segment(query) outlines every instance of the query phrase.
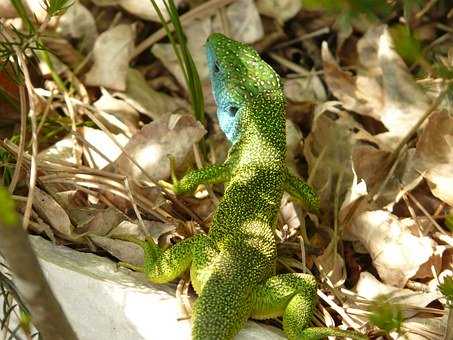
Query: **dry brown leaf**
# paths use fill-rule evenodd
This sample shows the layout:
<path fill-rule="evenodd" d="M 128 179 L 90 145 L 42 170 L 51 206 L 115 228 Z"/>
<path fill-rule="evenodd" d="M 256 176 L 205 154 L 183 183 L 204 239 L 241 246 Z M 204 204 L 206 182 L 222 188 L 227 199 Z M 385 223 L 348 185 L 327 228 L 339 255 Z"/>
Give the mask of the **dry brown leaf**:
<path fill-rule="evenodd" d="M 102 95 L 97 101 L 93 103 L 93 106 L 100 110 L 99 114 L 102 115 L 102 111 L 103 112 L 110 114 L 119 119 L 121 123 L 127 127 L 127 131 L 122 131 L 129 135 L 135 132 L 139 125 L 139 114 L 136 109 L 125 101 L 114 97 L 105 89 L 101 88 Z M 104 117 L 103 123 L 108 126 L 108 118 Z M 111 128 L 108 129 L 113 132 Z M 120 127 L 116 126 L 118 128 Z"/>
<path fill-rule="evenodd" d="M 109 233 L 109 237 L 94 235 L 90 235 L 90 237 L 94 243 L 110 253 L 121 261 L 137 265 L 143 265 L 143 251 L 140 246 L 133 243 L 116 239 L 113 237 L 132 236 L 143 240 L 145 236 L 145 233 L 153 238 L 156 243 L 161 235 L 175 230 L 175 226 L 171 224 L 145 220 L 142 227 L 138 222 L 123 221 L 119 224 Z"/>
<path fill-rule="evenodd" d="M 77 164 L 78 160 L 77 158 L 81 151 L 80 147 L 76 146 L 77 151 L 77 155 L 74 154 L 74 138 L 71 136 L 67 136 L 48 148 L 42 151 L 38 155 L 39 160 L 46 160 L 58 163 L 62 161 L 70 163 Z"/>
<path fill-rule="evenodd" d="M 100 34 L 95 43 L 93 52 L 94 64 L 86 75 L 85 84 L 92 86 L 102 86 L 116 90 L 123 91 L 126 89 L 126 79 L 128 70 L 129 61 L 133 51 L 134 46 L 135 30 L 132 25 L 121 24 Z"/>
<path fill-rule="evenodd" d="M 168 155 L 172 155 L 175 157 L 177 166 L 182 165 L 186 156 L 192 149 L 192 145 L 200 140 L 206 132 L 201 123 L 195 120 L 193 116 L 188 114 L 182 115 L 175 114 L 150 123 L 144 126 L 141 131 L 134 135 L 130 141 L 125 147 L 126 152 L 155 180 L 164 179 L 170 175 L 170 167 Z M 119 173 L 126 174 L 137 180 L 149 180 L 126 156 L 121 155 L 116 162 L 116 168 Z"/>
<path fill-rule="evenodd" d="M 17 13 L 14 7 L 12 2 L 9 0 L 0 0 L 0 17 L 5 18 L 13 18 L 17 17 Z"/>
<path fill-rule="evenodd" d="M 77 1 L 74 2 L 63 15 L 59 17 L 57 31 L 61 36 L 72 39 L 79 39 L 81 40 L 78 45 L 80 50 L 88 53 L 93 47 L 98 34 L 95 19 L 89 10 Z"/>
<path fill-rule="evenodd" d="M 132 14 L 146 20 L 157 21 L 155 22 L 160 22 L 159 17 L 152 4 L 151 1 L 122 0 L 117 0 L 117 4 L 122 7 L 127 11 Z M 169 18 L 168 12 L 165 10 L 164 0 L 157 0 L 155 1 L 165 19 Z M 182 0 L 173 0 L 177 7 Z"/>
<path fill-rule="evenodd" d="M 259 12 L 264 15 L 276 18 L 279 22 L 283 23 L 288 20 L 292 18 L 299 12 L 302 7 L 302 2 L 298 1 L 288 0 L 282 0 L 278 1 L 270 0 L 258 0 L 256 3 Z"/>
<path fill-rule="evenodd" d="M 284 91 L 287 98 L 292 101 L 297 102 L 310 102 L 315 103 L 320 102 L 324 102 L 328 99 L 323 85 L 321 81 L 317 75 L 313 75 L 302 78 L 288 79 L 284 82 Z"/>
<path fill-rule="evenodd" d="M 405 219 L 401 220 L 389 212 L 381 210 L 365 212 L 355 217 L 350 225 L 344 231 L 361 242 L 367 249 L 373 261 L 374 266 L 377 270 L 383 282 L 398 287 L 402 287 L 406 284 L 407 280 L 415 275 L 422 265 L 428 261 L 434 253 L 436 244 L 431 238 L 423 236 L 416 236 L 411 233 L 409 226 L 415 223 L 410 219 Z"/>
<path fill-rule="evenodd" d="M 160 222 L 156 221 L 143 220 L 143 226 L 140 226 L 139 222 L 135 221 L 136 222 L 124 221 L 122 222 L 110 232 L 109 236 L 112 237 L 124 235 L 128 235 L 143 239 L 147 236 L 151 236 L 156 243 L 158 243 L 159 238 L 164 234 L 175 231 L 176 227 L 174 224 Z"/>
<path fill-rule="evenodd" d="M 317 166 L 311 183 L 320 196 L 321 202 L 321 208 L 327 211 L 332 211 L 335 193 L 339 178 L 342 177 L 339 193 L 339 203 L 351 186 L 353 177 L 351 160 L 352 150 L 359 140 L 373 137 L 367 135 L 359 123 L 355 122 L 353 119 L 343 112 L 338 112 L 338 117 L 335 119 L 333 114 L 322 114 L 314 121 L 314 125 L 304 144 L 304 154 L 309 166 L 309 173 L 313 172 L 313 168 Z"/>
<path fill-rule="evenodd" d="M 177 97 L 172 97 L 164 93 L 158 92 L 151 88 L 142 74 L 138 71 L 134 69 L 129 69 L 127 73 L 126 86 L 126 91 L 122 93 L 114 93 L 114 96 L 122 99 L 138 111 L 146 115 L 155 120 L 165 115 L 167 115 L 179 109 L 188 109 L 188 103 Z"/>
<path fill-rule="evenodd" d="M 370 300 L 374 299 L 381 295 L 391 295 L 391 302 L 403 305 L 407 307 L 413 306 L 414 307 L 424 307 L 443 296 L 439 291 L 423 292 L 417 292 L 407 289 L 399 288 L 389 285 L 387 285 L 381 282 L 368 272 L 362 272 L 358 281 L 355 289 L 360 296 Z M 405 316 L 408 317 L 415 314 L 415 312 L 408 313 L 406 310 Z"/>
<path fill-rule="evenodd" d="M 230 35 L 233 39 L 247 43 L 253 43 L 264 37 L 264 30 L 259 13 L 253 0 L 237 0 L 227 7 L 225 14 L 228 24 Z M 224 31 L 221 17 L 218 13 L 214 18 L 212 25 L 212 32 L 220 32 Z"/>
<path fill-rule="evenodd" d="M 212 31 L 211 20 L 209 17 L 204 19 L 191 22 L 190 25 L 184 27 L 184 31 L 187 38 L 187 46 L 191 54 L 198 71 L 201 80 L 207 79 L 209 74 L 206 55 L 204 47 L 206 40 Z M 167 43 L 156 44 L 152 47 L 151 51 L 175 77 L 181 85 L 186 86 L 183 74 L 178 60 L 174 52 L 172 45 Z"/>
<path fill-rule="evenodd" d="M 85 216 L 84 221 L 78 224 L 77 229 L 78 233 L 87 233 L 91 236 L 94 235 L 103 236 L 107 235 L 110 231 L 116 227 L 123 221 L 128 218 L 128 217 L 116 208 L 112 207 L 108 207 L 104 209 L 88 208 L 78 208 L 78 219 L 82 219 L 84 214 Z"/>
<path fill-rule="evenodd" d="M 429 107 L 429 101 L 424 93 L 415 82 L 406 65 L 394 49 L 392 40 L 386 26 L 378 26 L 370 29 L 358 43 L 359 57 L 366 69 L 358 69 L 359 74 L 355 77 L 343 71 L 336 63 L 328 50 L 327 45 L 323 44 L 322 52 L 326 82 L 335 96 L 340 99 L 345 108 L 363 115 L 367 115 L 381 121 L 389 131 L 376 136 L 391 149 L 407 134 Z"/>
<path fill-rule="evenodd" d="M 50 224 L 53 228 L 61 233 L 66 236 L 71 236 L 73 231 L 72 225 L 68 215 L 64 209 L 58 204 L 56 200 L 45 192 L 36 187 L 35 187 L 33 203 L 33 207 L 44 220 Z"/>
<path fill-rule="evenodd" d="M 338 254 L 337 250 L 338 240 L 334 240 L 334 236 L 322 255 L 317 257 L 315 261 L 319 269 L 323 276 L 327 277 L 334 287 L 338 287 L 342 285 L 346 281 L 347 275 L 344 259 Z"/>
<path fill-rule="evenodd" d="M 453 118 L 447 111 L 442 111 L 433 113 L 427 123 L 418 141 L 416 148 L 416 168 L 427 179 L 431 190 L 434 195 L 453 207 Z"/>

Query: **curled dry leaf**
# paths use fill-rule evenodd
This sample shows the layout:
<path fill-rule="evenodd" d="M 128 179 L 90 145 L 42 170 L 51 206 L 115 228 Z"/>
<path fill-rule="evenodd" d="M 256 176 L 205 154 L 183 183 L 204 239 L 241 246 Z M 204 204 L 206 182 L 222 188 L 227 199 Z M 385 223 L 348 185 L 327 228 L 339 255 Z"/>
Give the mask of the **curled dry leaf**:
<path fill-rule="evenodd" d="M 453 117 L 446 111 L 434 112 L 429 119 L 418 141 L 416 148 L 416 168 L 427 179 L 431 190 L 434 195 L 453 207 Z"/>
<path fill-rule="evenodd" d="M 93 52 L 94 64 L 86 75 L 85 84 L 93 86 L 102 86 L 116 90 L 124 91 L 126 88 L 126 80 L 129 61 L 133 51 L 134 46 L 135 30 L 132 25 L 121 24 L 100 34 L 95 43 Z"/>
<path fill-rule="evenodd" d="M 278 20 L 282 23 L 292 18 L 301 10 L 302 6 L 302 2 L 298 1 L 288 0 L 283 0 L 278 1 L 270 0 L 258 0 L 256 4 L 259 12 L 264 15 L 276 18 Z"/>
<path fill-rule="evenodd" d="M 343 71 L 334 60 L 327 47 L 327 43 L 323 43 L 322 55 L 326 81 L 333 94 L 340 100 L 345 108 L 363 115 L 368 115 L 382 122 L 389 132 L 377 135 L 391 149 L 407 134 L 429 107 L 429 101 L 424 93 L 415 82 L 404 62 L 394 49 L 392 40 L 386 26 L 378 26 L 370 29 L 358 43 L 359 57 L 366 69 L 359 69 L 356 77 Z"/>
<path fill-rule="evenodd" d="M 134 135 L 130 141 L 125 147 L 125 151 L 155 180 L 164 179 L 170 175 L 170 167 L 168 155 L 173 155 L 176 160 L 176 165 L 180 166 L 191 149 L 193 144 L 198 142 L 206 132 L 201 123 L 195 120 L 193 116 L 188 114 L 180 115 L 175 114 L 152 122 L 144 126 L 141 131 Z M 119 173 L 126 174 L 137 180 L 149 180 L 125 155 L 121 155 L 116 162 L 116 168 Z"/>
<path fill-rule="evenodd" d="M 45 192 L 36 187 L 35 188 L 33 202 L 33 207 L 44 220 L 50 224 L 50 226 L 65 236 L 69 237 L 72 236 L 73 229 L 68 215 L 65 210 L 61 207 L 53 197 L 49 195 Z"/>
<path fill-rule="evenodd" d="M 421 266 L 429 260 L 434 253 L 435 249 L 435 242 L 429 237 L 413 235 L 407 225 L 415 223 L 410 219 L 400 220 L 394 215 L 386 211 L 380 210 L 365 212 L 355 217 L 350 225 L 345 231 L 358 240 L 365 246 L 373 260 L 373 265 L 377 270 L 383 282 L 398 287 L 402 287 L 406 284 L 407 280 L 415 275 Z"/>
<path fill-rule="evenodd" d="M 93 47 L 98 34 L 95 19 L 89 10 L 77 1 L 75 1 L 59 19 L 58 23 L 57 32 L 64 37 L 74 39 L 81 39 L 78 45 L 81 51 L 89 52 Z"/>

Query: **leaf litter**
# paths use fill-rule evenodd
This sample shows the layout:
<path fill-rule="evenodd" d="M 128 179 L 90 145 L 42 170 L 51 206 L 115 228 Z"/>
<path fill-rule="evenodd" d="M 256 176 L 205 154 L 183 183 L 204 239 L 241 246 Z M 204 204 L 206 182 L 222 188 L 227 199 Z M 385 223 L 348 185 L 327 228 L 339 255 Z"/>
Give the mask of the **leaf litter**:
<path fill-rule="evenodd" d="M 278 271 L 312 271 L 320 281 L 318 312 L 322 324 L 360 329 L 375 339 L 384 333 L 369 321 L 380 302 L 393 306 L 405 316 L 400 329 L 387 333 L 388 338 L 442 338 L 447 332 L 448 307 L 437 286 L 452 274 L 453 237 L 446 221 L 453 213 L 453 133 L 451 79 L 453 48 L 451 33 L 452 15 L 435 2 L 429 7 L 414 7 L 405 14 L 396 4 L 392 13 L 413 30 L 408 36 L 405 26 L 384 18 L 379 8 L 373 13 L 356 13 L 351 8 L 338 12 L 326 2 L 274 1 L 174 1 L 181 11 L 189 49 L 202 80 L 208 123 L 204 126 L 193 117 L 183 74 L 173 49 L 159 29 L 159 19 L 151 3 L 125 0 L 95 0 L 81 3 L 77 1 L 57 20 L 46 21 L 45 7 L 26 2 L 37 13 L 38 24 L 59 41 L 46 39 L 54 66 L 48 64 L 45 54 L 37 54 L 47 71 L 33 70 L 32 88 L 40 104 L 36 113 L 39 122 L 37 176 L 29 231 L 42 234 L 54 242 L 81 247 L 105 256 L 106 252 L 119 260 L 139 265 L 144 261 L 142 251 L 134 244 L 117 238 L 127 235 L 143 238 L 149 235 L 164 248 L 194 234 L 207 231 L 223 186 L 200 187 L 194 196 L 175 197 L 167 184 L 170 174 L 169 154 L 174 157 L 179 177 L 189 168 L 225 160 L 228 144 L 219 129 L 208 79 L 207 63 L 203 47 L 209 33 L 223 31 L 234 38 L 254 45 L 282 76 L 287 99 L 288 165 L 294 173 L 306 178 L 321 196 L 321 215 L 307 214 L 285 194 L 277 227 Z M 24 213 L 32 156 L 27 144 L 14 194 L 20 213 Z M 17 131 L 12 128 L 0 145 L 2 180 L 6 184 L 7 165 L 16 161 L 23 152 L 11 136 Z M 7 1 L 0 0 L 1 26 L 11 22 L 17 14 Z M 17 89 L 7 88 L 13 95 L 7 110 L 20 100 Z M 4 88 L 7 72 L 0 70 L 0 85 Z M 67 82 L 64 91 L 59 84 L 55 72 Z M 30 141 L 29 126 L 20 136 Z M 166 17 L 163 1 L 156 1 Z"/>

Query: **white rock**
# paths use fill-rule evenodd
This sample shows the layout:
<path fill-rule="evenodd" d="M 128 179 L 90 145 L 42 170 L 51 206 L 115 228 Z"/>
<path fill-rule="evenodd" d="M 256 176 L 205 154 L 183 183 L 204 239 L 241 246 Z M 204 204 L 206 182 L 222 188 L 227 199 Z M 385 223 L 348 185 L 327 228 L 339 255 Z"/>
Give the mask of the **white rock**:
<path fill-rule="evenodd" d="M 144 277 L 123 269 L 117 270 L 115 264 L 108 259 L 91 254 L 79 252 L 63 246 L 56 246 L 40 237 L 30 236 L 31 241 L 41 263 L 46 276 L 57 298 L 60 302 L 70 322 L 81 340 L 152 339 L 190 339 L 190 320 L 178 321 L 179 313 L 179 304 L 175 297 L 174 289 L 169 285 L 153 285 L 147 282 Z M 256 339 L 284 340 L 281 332 L 274 328 L 268 327 L 249 321 L 246 326 L 237 336 L 235 340 Z"/>

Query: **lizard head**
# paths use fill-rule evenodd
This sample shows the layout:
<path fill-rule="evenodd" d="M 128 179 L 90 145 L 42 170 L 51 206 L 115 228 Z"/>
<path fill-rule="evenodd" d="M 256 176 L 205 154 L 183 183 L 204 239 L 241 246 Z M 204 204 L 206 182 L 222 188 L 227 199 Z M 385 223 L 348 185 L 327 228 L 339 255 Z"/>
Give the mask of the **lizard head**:
<path fill-rule="evenodd" d="M 208 39 L 206 45 L 208 64 L 212 86 L 213 93 L 217 106 L 217 114 L 221 128 L 231 142 L 234 143 L 239 139 L 241 131 L 244 131 L 240 128 L 241 120 L 246 119 L 240 115 L 245 115 L 248 110 L 244 110 L 247 106 L 254 102 L 256 98 L 263 98 L 268 97 L 270 103 L 274 101 L 274 95 L 277 94 L 278 99 L 282 97 L 281 83 L 278 75 L 267 63 L 263 61 L 255 50 L 246 44 L 232 40 L 219 33 L 212 33 Z"/>

